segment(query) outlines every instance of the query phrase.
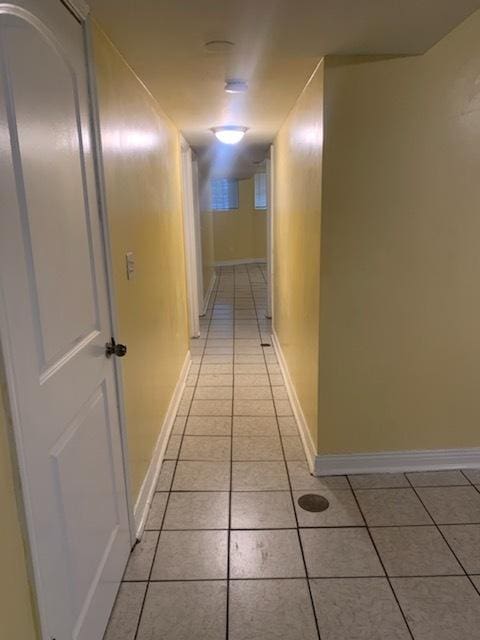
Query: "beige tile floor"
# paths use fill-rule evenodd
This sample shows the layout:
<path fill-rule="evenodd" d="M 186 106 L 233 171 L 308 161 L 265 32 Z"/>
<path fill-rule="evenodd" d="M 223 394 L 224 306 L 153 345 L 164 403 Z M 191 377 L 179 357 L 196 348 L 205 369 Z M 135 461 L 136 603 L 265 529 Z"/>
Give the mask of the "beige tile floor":
<path fill-rule="evenodd" d="M 262 264 L 221 269 L 210 309 L 202 322 L 202 337 L 191 344 L 193 363 L 169 443 L 143 538 L 133 550 L 104 640 L 380 640 L 479 640 L 480 632 L 480 470 L 358 475 L 317 478 L 310 476 L 277 359 L 270 344 L 270 327 L 265 315 L 266 298 L 265 269 Z M 314 491 L 327 497 L 331 506 L 320 514 L 301 510 L 297 498 Z"/>

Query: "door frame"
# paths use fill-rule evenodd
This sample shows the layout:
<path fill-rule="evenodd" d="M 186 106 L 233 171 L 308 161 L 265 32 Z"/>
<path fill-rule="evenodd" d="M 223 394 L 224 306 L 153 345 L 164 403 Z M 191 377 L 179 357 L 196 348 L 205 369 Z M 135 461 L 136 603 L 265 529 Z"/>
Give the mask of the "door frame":
<path fill-rule="evenodd" d="M 200 334 L 200 319 L 198 277 L 197 270 L 198 266 L 197 251 L 198 246 L 195 219 L 195 191 L 192 149 L 181 135 L 181 171 L 182 193 L 185 261 L 188 305 L 189 331 L 191 338 L 198 338 Z"/>
<path fill-rule="evenodd" d="M 27 481 L 28 471 L 25 456 L 19 409 L 20 405 L 13 364 L 15 360 L 10 341 L 2 288 L 0 288 L 0 365 L 3 369 L 6 385 L 6 398 L 7 434 L 9 438 L 10 451 L 14 464 L 14 474 L 18 487 L 17 501 L 20 514 L 21 524 L 25 532 L 28 551 L 26 560 L 29 573 L 32 577 L 33 585 L 33 598 L 38 617 L 41 638 L 48 640 L 46 617 L 43 601 L 43 588 L 39 572 L 38 553 L 34 533 L 32 504 L 27 490 Z M 109 240 L 108 225 L 101 147 L 100 127 L 94 69 L 93 51 L 91 41 L 91 30 L 88 5 L 82 0 L 58 0 L 59 4 L 64 4 L 64 11 L 70 11 L 81 25 L 83 32 L 90 118 L 90 131 L 92 138 L 92 154 L 98 206 L 107 290 L 110 327 L 114 335 L 118 335 L 111 253 Z M 124 396 L 121 371 L 121 359 L 114 358 L 114 378 L 117 396 L 117 405 L 126 499 L 131 547 L 135 544 L 136 539 L 133 515 L 133 504 L 129 481 L 128 450 L 124 404 Z"/>
<path fill-rule="evenodd" d="M 272 322 L 272 330 L 274 319 L 274 227 L 274 213 L 275 205 L 274 196 L 275 178 L 274 171 L 275 149 L 273 143 L 269 150 L 269 156 L 266 160 L 267 188 L 267 308 L 266 315 Z"/>
<path fill-rule="evenodd" d="M 100 120 L 92 38 L 91 20 L 88 13 L 83 20 L 83 25 L 87 71 L 87 79 L 89 95 L 93 157 L 93 161 L 96 183 L 96 192 L 102 232 L 102 240 L 107 284 L 110 325 L 114 336 L 120 336 L 118 319 L 115 311 L 117 307 L 112 263 L 113 264 L 110 235 L 104 171 Z M 117 397 L 117 403 L 122 451 L 124 478 L 126 496 L 131 546 L 136 544 L 136 529 L 134 515 L 134 502 L 130 485 L 128 445 L 122 369 L 123 363 L 121 358 L 114 358 L 114 374 Z"/>
<path fill-rule="evenodd" d="M 203 280 L 203 259 L 201 233 L 200 215 L 200 197 L 198 160 L 196 156 L 192 154 L 192 177 L 194 217 L 194 223 L 196 250 L 196 264 L 197 284 L 199 311 L 199 315 L 200 317 L 205 315 L 204 309 Z"/>

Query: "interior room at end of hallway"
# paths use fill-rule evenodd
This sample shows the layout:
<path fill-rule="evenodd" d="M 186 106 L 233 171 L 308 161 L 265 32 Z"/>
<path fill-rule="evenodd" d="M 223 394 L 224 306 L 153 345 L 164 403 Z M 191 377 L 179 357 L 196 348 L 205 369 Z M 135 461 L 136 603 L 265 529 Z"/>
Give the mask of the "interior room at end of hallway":
<path fill-rule="evenodd" d="M 238 208 L 226 211 L 212 210 L 214 253 L 215 263 L 249 260 L 253 262 L 266 260 L 267 255 L 267 210 L 262 208 L 255 208 L 255 177 L 235 180 L 238 191 Z"/>

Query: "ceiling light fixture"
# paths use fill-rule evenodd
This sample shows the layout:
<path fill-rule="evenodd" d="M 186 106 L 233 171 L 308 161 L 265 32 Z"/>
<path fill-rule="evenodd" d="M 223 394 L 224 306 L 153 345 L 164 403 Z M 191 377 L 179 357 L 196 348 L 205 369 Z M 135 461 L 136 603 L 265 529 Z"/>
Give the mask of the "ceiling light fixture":
<path fill-rule="evenodd" d="M 212 128 L 213 133 L 219 141 L 225 144 L 236 144 L 240 142 L 244 136 L 248 128 L 240 126 L 221 126 Z"/>
<path fill-rule="evenodd" d="M 240 80 L 227 80 L 225 86 L 225 91 L 228 93 L 234 94 L 241 93 L 245 93 L 248 89 L 248 85 L 246 81 Z"/>

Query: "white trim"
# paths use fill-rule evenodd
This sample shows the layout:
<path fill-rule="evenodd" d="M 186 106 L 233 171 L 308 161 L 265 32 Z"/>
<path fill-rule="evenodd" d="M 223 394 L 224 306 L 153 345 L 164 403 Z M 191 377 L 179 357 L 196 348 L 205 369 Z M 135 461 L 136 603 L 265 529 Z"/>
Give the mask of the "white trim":
<path fill-rule="evenodd" d="M 274 311 L 274 221 L 275 200 L 274 196 L 275 178 L 274 169 L 275 149 L 273 143 L 270 147 L 270 156 L 267 160 L 268 192 L 267 230 L 267 306 L 266 317 L 272 319 L 273 323 Z"/>
<path fill-rule="evenodd" d="M 285 383 L 288 395 L 299 430 L 300 435 L 310 470 L 313 472 L 315 464 L 316 454 L 316 448 L 312 438 L 291 377 L 288 368 L 286 361 L 277 336 L 272 328 L 272 344 L 276 354 Z"/>
<path fill-rule="evenodd" d="M 214 264 L 219 267 L 222 266 L 229 266 L 249 264 L 257 263 L 266 264 L 268 260 L 264 257 L 260 258 L 254 258 L 238 259 L 222 261 L 216 261 Z"/>
<path fill-rule="evenodd" d="M 184 245 L 188 307 L 190 337 L 195 338 L 199 337 L 200 333 L 199 314 L 198 280 L 197 271 L 197 258 L 196 251 L 197 247 L 195 223 L 195 213 L 192 156 L 192 151 L 188 144 L 182 136 L 180 136 L 181 146 L 181 165 L 182 187 L 183 218 L 184 236 Z"/>
<path fill-rule="evenodd" d="M 149 466 L 141 487 L 134 509 L 134 515 L 136 538 L 140 539 L 143 533 L 148 514 L 155 490 L 168 441 L 172 430 L 178 409 L 185 387 L 187 378 L 191 364 L 191 356 L 190 351 L 188 351 L 166 413 L 152 456 Z"/>
<path fill-rule="evenodd" d="M 276 333 L 272 329 L 272 344 L 276 353 L 303 444 L 310 469 L 316 476 L 357 474 L 362 473 L 379 473 L 442 470 L 462 468 L 480 468 L 480 448 L 421 450 L 342 454 L 316 454 L 316 449 L 310 433 L 288 369 L 287 364 Z"/>
<path fill-rule="evenodd" d="M 209 285 L 208 289 L 204 297 L 203 307 L 202 314 L 200 315 L 204 316 L 207 312 L 210 300 L 211 297 L 214 289 L 217 278 L 217 274 L 214 272 L 212 275 Z"/>
<path fill-rule="evenodd" d="M 62 0 L 63 3 L 69 8 L 80 21 L 85 21 L 87 17 L 90 13 L 90 8 L 88 4 L 83 0 Z"/>
<path fill-rule="evenodd" d="M 116 311 L 117 307 L 113 271 L 113 263 L 110 239 L 109 223 L 104 172 L 101 130 L 93 49 L 91 34 L 91 20 L 88 16 L 84 23 L 85 52 L 87 67 L 87 76 L 90 104 L 91 126 L 91 132 L 93 144 L 93 158 L 97 190 L 98 206 L 101 220 L 109 302 L 110 320 L 112 333 L 118 340 L 120 335 Z M 114 370 L 122 450 L 125 486 L 129 524 L 131 546 L 135 544 L 135 526 L 133 514 L 133 498 L 129 481 L 130 477 L 128 444 L 122 370 L 123 364 L 120 358 L 114 358 Z"/>
<path fill-rule="evenodd" d="M 480 448 L 470 448 L 468 449 L 420 450 L 343 454 L 328 454 L 316 456 L 314 474 L 318 476 L 329 475 L 340 475 L 366 473 L 377 473 L 438 470 L 444 470 L 462 468 L 478 468 L 480 464 Z"/>
<path fill-rule="evenodd" d="M 194 218 L 194 228 L 196 247 L 196 255 L 197 263 L 196 267 L 197 279 L 197 297 L 199 306 L 200 308 L 200 302 L 203 296 L 203 266 L 202 243 L 201 234 L 200 211 L 199 177 L 198 172 L 198 162 L 193 153 L 192 156 L 192 182 L 193 196 Z"/>

